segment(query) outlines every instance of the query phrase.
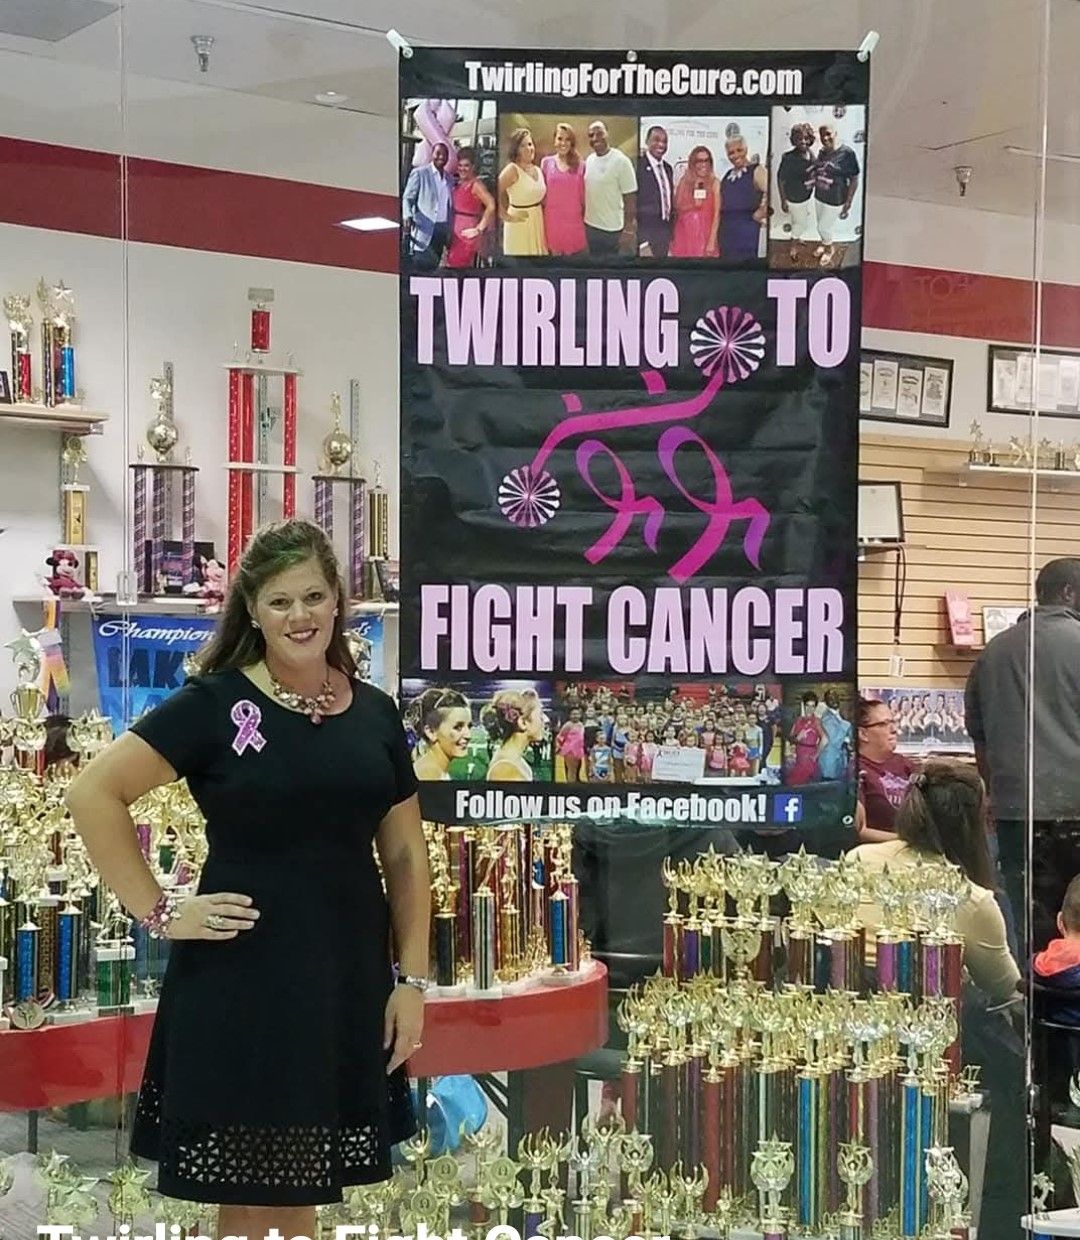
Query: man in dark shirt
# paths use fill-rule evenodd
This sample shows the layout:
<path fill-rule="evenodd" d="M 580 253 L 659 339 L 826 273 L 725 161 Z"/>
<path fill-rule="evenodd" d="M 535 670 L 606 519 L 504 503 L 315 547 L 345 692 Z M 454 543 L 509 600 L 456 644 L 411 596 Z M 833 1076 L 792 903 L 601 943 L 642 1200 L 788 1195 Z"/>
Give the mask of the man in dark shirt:
<path fill-rule="evenodd" d="M 976 662 L 968 678 L 965 697 L 966 728 L 975 743 L 978 768 L 989 788 L 1005 888 L 1015 914 L 1027 927 L 1025 955 L 1042 949 L 1053 935 L 1056 917 L 1070 880 L 1080 871 L 1080 558 L 1062 558 L 1048 562 L 1039 572 L 1035 587 L 1037 606 L 1016 624 L 991 640 Z M 1031 908 L 1028 914 L 1024 876 L 1031 875 Z"/>
<path fill-rule="evenodd" d="M 879 842 L 894 839 L 896 814 L 917 768 L 911 760 L 895 752 L 898 734 L 895 721 L 888 706 L 878 699 L 861 699 L 858 704 L 858 732 L 860 799 L 863 810 L 857 820 L 857 830 L 860 842 Z"/>

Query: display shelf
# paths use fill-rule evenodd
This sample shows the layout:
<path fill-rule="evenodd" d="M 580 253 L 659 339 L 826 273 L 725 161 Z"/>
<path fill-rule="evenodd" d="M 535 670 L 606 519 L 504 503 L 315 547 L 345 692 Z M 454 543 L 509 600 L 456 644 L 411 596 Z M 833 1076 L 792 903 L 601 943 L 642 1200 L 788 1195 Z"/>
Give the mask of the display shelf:
<path fill-rule="evenodd" d="M 62 431 L 69 434 L 99 434 L 109 418 L 108 414 L 87 410 L 81 407 L 64 405 L 46 406 L 27 403 L 0 404 L 0 420 L 18 425 L 29 425 Z"/>
<path fill-rule="evenodd" d="M 353 601 L 349 605 L 349 611 L 351 615 L 398 615 L 400 610 L 399 603 L 374 600 Z"/>
<path fill-rule="evenodd" d="M 245 362 L 226 362 L 221 365 L 225 369 L 246 374 L 275 376 L 300 375 L 304 373 L 297 367 L 282 367 L 266 366 Z"/>
<path fill-rule="evenodd" d="M 120 612 L 131 615 L 186 616 L 213 614 L 207 612 L 207 601 L 203 599 L 187 599 L 182 597 L 154 598 L 141 599 L 137 604 L 127 605 L 117 602 L 115 594 L 104 594 L 91 601 L 79 599 L 60 600 L 63 614 L 77 613 Z M 14 594 L 11 601 L 16 607 L 55 601 L 55 596 L 46 593 L 38 594 Z"/>
<path fill-rule="evenodd" d="M 957 462 L 956 457 L 937 457 L 929 460 L 926 467 L 929 472 L 956 477 L 960 486 L 972 485 L 972 479 L 981 480 L 991 476 L 1036 478 L 1080 485 L 1080 470 L 1060 470 L 1018 465 L 998 465 L 976 464 L 969 461 Z"/>
<path fill-rule="evenodd" d="M 90 613 L 104 611 L 120 611 L 133 615 L 173 615 L 177 616 L 209 614 L 206 600 L 177 597 L 141 599 L 136 605 L 126 605 L 118 603 L 114 594 L 99 595 L 95 601 L 77 600 L 60 600 L 64 613 Z M 354 616 L 369 615 L 399 615 L 399 603 L 374 600 L 364 600 L 349 603 L 349 614 Z M 11 596 L 14 606 L 39 605 L 56 600 L 54 595 L 44 592 L 39 594 L 29 593 L 18 593 Z"/>

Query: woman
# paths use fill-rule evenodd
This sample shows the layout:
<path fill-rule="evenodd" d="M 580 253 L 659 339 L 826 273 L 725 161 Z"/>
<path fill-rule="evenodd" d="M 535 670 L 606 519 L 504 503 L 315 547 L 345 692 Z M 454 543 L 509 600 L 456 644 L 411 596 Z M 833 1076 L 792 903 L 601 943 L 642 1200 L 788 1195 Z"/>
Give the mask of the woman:
<path fill-rule="evenodd" d="M 418 743 L 413 765 L 414 774 L 418 780 L 448 780 L 450 763 L 455 759 L 467 758 L 472 726 L 472 716 L 468 699 L 455 689 L 434 687 L 426 690 L 412 705 L 408 713 L 408 721 L 416 732 Z"/>
<path fill-rule="evenodd" d="M 819 126 L 820 150 L 813 167 L 814 191 L 817 228 L 821 243 L 815 252 L 821 266 L 826 267 L 833 263 L 835 256 L 835 234 L 839 222 L 848 219 L 860 179 L 860 164 L 855 151 L 840 141 L 836 123 L 828 122 Z"/>
<path fill-rule="evenodd" d="M 805 240 L 814 223 L 813 204 L 813 169 L 814 157 L 812 151 L 816 136 L 813 126 L 805 121 L 793 126 L 790 132 L 791 148 L 782 155 L 777 170 L 777 185 L 782 213 L 789 216 L 791 223 L 791 245 L 788 257 L 793 264 L 797 258 L 797 244 Z"/>
<path fill-rule="evenodd" d="M 721 209 L 720 186 L 715 174 L 712 154 L 707 147 L 700 145 L 693 148 L 688 158 L 687 167 L 676 188 L 675 195 L 675 222 L 669 253 L 671 257 L 691 258 L 714 257 L 718 255 L 717 232 Z"/>
<path fill-rule="evenodd" d="M 481 722 L 497 747 L 494 752 L 486 776 L 487 781 L 531 781 L 534 775 L 523 754 L 534 743 L 543 740 L 547 722 L 540 700 L 534 689 L 499 691 L 481 713 Z"/>
<path fill-rule="evenodd" d="M 457 152 L 457 181 L 452 196 L 452 236 L 444 265 L 451 268 L 467 268 L 475 266 L 496 209 L 493 197 L 477 174 L 475 149 L 471 147 L 465 147 Z"/>
<path fill-rule="evenodd" d="M 585 758 L 585 727 L 582 721 L 582 713 L 580 709 L 575 708 L 570 711 L 569 719 L 560 729 L 555 740 L 555 753 L 563 759 L 566 783 L 580 783 L 581 765 Z"/>
<path fill-rule="evenodd" d="M 499 214 L 503 224 L 503 251 L 505 255 L 527 257 L 548 255 L 548 251 L 541 205 L 547 192 L 543 171 L 535 164 L 535 146 L 530 130 L 521 127 L 511 134 L 508 149 L 508 161 L 498 178 Z"/>
<path fill-rule="evenodd" d="M 357 678 L 344 634 L 345 598 L 341 575 L 326 535 L 308 520 L 289 520 L 261 528 L 242 555 L 216 635 L 199 659 L 201 672 L 97 756 L 69 787 L 68 808 L 102 879 L 149 932 L 172 943 L 133 1127 L 131 1152 L 159 1162 L 158 1189 L 171 1197 L 220 1203 L 219 1234 L 264 1235 L 274 1226 L 288 1235 L 316 1235 L 316 1204 L 338 1202 L 343 1186 L 390 1179 L 390 1147 L 416 1130 L 404 1063 L 420 1042 L 428 962 L 429 876 L 412 764 L 392 699 Z M 183 777 L 205 816 L 209 850 L 196 896 L 180 897 L 162 891 L 142 856 L 128 806 L 152 789 Z M 389 970 L 391 923 L 399 975 Z M 386 899 L 372 853 L 373 838 L 381 859 Z"/>
<path fill-rule="evenodd" d="M 725 142 L 726 155 L 731 166 L 720 182 L 720 224 L 719 249 L 725 259 L 736 261 L 755 259 L 759 256 L 759 246 L 762 226 L 766 218 L 767 173 L 759 161 L 750 162 L 745 137 L 735 134 Z"/>
<path fill-rule="evenodd" d="M 751 714 L 744 728 L 744 734 L 750 766 L 750 774 L 754 777 L 758 776 L 761 772 L 762 763 L 764 759 L 763 751 L 764 733 L 756 714 Z"/>
<path fill-rule="evenodd" d="M 888 705 L 877 699 L 862 699 L 857 704 L 859 795 L 864 812 L 857 821 L 857 833 L 862 842 L 888 842 L 895 838 L 897 812 L 905 797 L 912 778 L 917 772 L 915 764 L 908 758 L 897 752 L 898 734 L 897 725 Z"/>
<path fill-rule="evenodd" d="M 554 153 L 543 158 L 540 167 L 546 186 L 546 194 L 543 204 L 543 220 L 548 254 L 555 255 L 574 255 L 588 252 L 584 221 L 585 197 L 584 164 L 576 150 L 576 133 L 571 125 L 561 122 L 555 128 L 553 137 Z"/>
<path fill-rule="evenodd" d="M 815 712 L 820 700 L 815 692 L 809 690 L 801 699 L 802 707 L 788 737 L 794 747 L 795 757 L 785 781 L 790 785 L 803 785 L 820 780 L 819 756 L 827 742 L 827 737 Z"/>
<path fill-rule="evenodd" d="M 1008 948 L 1004 919 L 993 894 L 994 878 L 986 840 L 986 807 L 982 782 L 975 768 L 945 761 L 932 761 L 914 779 L 896 815 L 897 839 L 857 846 L 849 854 L 870 870 L 897 872 L 922 860 L 948 860 L 960 868 L 971 883 L 970 896 L 956 911 L 955 927 L 964 940 L 964 964 L 973 982 L 995 1003 L 1016 998 L 1020 972 Z M 882 910 L 870 901 L 861 905 L 858 918 L 871 934 L 882 924 Z"/>
<path fill-rule="evenodd" d="M 614 782 L 621 784 L 625 781 L 625 752 L 629 733 L 624 708 L 616 708 L 610 736 Z"/>

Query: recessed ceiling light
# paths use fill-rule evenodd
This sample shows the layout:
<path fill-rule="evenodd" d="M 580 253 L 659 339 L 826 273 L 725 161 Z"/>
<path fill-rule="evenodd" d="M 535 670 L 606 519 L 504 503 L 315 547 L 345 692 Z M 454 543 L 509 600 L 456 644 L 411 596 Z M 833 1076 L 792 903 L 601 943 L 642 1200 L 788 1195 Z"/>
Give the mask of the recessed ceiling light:
<path fill-rule="evenodd" d="M 339 106 L 348 101 L 349 96 L 345 94 L 332 90 L 328 90 L 317 93 L 314 98 L 317 103 L 327 106 Z"/>
<path fill-rule="evenodd" d="M 382 216 L 372 215 L 341 221 L 340 226 L 363 232 L 370 232 L 397 229 L 399 226 L 397 222 Z"/>

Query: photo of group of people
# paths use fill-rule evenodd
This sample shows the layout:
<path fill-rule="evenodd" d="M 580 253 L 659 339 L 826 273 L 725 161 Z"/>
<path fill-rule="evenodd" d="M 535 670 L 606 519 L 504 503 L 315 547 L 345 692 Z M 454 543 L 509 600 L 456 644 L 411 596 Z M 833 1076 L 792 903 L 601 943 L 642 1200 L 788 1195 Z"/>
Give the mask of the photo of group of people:
<path fill-rule="evenodd" d="M 552 781 L 551 686 L 542 682 L 492 679 L 477 692 L 477 685 L 434 684 L 417 679 L 403 682 L 403 717 L 415 774 L 419 780 L 504 781 Z"/>
<path fill-rule="evenodd" d="M 625 116 L 497 110 L 492 101 L 411 99 L 403 104 L 402 235 L 404 253 L 416 269 L 484 267 L 498 260 L 718 260 L 728 263 L 768 262 L 771 267 L 833 267 L 856 261 L 861 234 L 862 172 L 865 161 L 865 107 L 776 107 L 769 115 Z"/>
<path fill-rule="evenodd" d="M 403 252 L 418 271 L 440 266 L 468 268 L 489 264 L 497 245 L 495 186 L 498 160 L 495 105 L 493 101 L 412 99 L 404 101 L 402 112 L 402 169 L 401 238 Z"/>
<path fill-rule="evenodd" d="M 680 684 L 654 690 L 628 683 L 576 681 L 556 682 L 552 713 L 555 782 L 634 783 L 746 781 L 757 783 L 779 783 L 782 750 L 780 689 L 775 685 Z"/>
<path fill-rule="evenodd" d="M 917 754 L 928 750 L 973 753 L 974 746 L 966 730 L 963 692 L 920 688 L 876 688 L 863 690 L 863 696 L 881 701 L 888 706 L 897 729 L 897 748 L 901 753 Z"/>
<path fill-rule="evenodd" d="M 865 165 L 865 106 L 857 105 L 846 107 L 777 107 L 772 112 L 772 186 L 773 208 L 770 225 L 769 266 L 775 268 L 838 267 L 856 262 L 861 234 L 863 169 Z"/>
<path fill-rule="evenodd" d="M 815 783 L 850 779 L 853 775 L 855 749 L 854 720 L 855 698 L 850 684 L 791 685 L 785 690 L 783 717 L 784 746 L 783 783 L 789 786 L 801 786 Z"/>

